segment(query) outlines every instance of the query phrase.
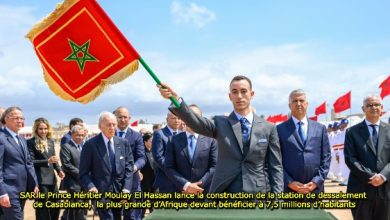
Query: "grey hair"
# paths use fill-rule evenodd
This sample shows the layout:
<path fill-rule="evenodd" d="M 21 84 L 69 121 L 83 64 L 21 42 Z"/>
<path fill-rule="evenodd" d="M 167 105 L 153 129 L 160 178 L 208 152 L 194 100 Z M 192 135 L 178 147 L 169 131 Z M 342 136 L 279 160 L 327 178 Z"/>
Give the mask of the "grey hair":
<path fill-rule="evenodd" d="M 378 95 L 374 94 L 370 94 L 370 95 L 365 96 L 363 100 L 363 105 L 364 107 L 367 103 L 369 99 L 378 99 L 382 104 L 382 98 Z"/>
<path fill-rule="evenodd" d="M 86 130 L 85 127 L 77 124 L 78 125 L 74 125 L 71 129 L 71 134 L 73 134 L 77 132 L 77 131 L 84 130 L 85 131 Z"/>
<path fill-rule="evenodd" d="M 291 92 L 289 95 L 289 103 L 291 103 L 293 98 L 293 96 L 300 95 L 305 95 L 306 98 L 306 94 L 304 90 L 302 89 L 297 89 L 292 91 Z"/>
<path fill-rule="evenodd" d="M 99 125 L 102 123 L 105 118 L 111 118 L 116 120 L 114 121 L 117 121 L 116 117 L 113 113 L 106 111 L 104 111 L 100 113 L 99 118 Z"/>

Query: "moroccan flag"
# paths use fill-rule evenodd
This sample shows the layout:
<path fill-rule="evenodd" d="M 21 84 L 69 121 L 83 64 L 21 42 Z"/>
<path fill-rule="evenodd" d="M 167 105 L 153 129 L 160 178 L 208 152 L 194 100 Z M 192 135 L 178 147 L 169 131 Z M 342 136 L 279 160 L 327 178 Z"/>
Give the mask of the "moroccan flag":
<path fill-rule="evenodd" d="M 279 114 L 277 115 L 272 115 L 268 116 L 266 120 L 269 122 L 274 123 L 274 124 L 279 122 L 283 122 L 287 120 L 288 120 L 288 115 Z"/>
<path fill-rule="evenodd" d="M 382 89 L 380 95 L 382 99 L 386 96 L 390 94 L 390 76 L 388 76 L 387 79 L 382 82 L 379 87 L 380 88 Z"/>
<path fill-rule="evenodd" d="M 314 121 L 318 121 L 318 115 L 314 115 L 314 116 L 308 118 Z"/>
<path fill-rule="evenodd" d="M 130 126 L 133 127 L 137 127 L 138 125 L 138 121 L 139 120 L 133 122 L 133 124 L 132 122 Z"/>
<path fill-rule="evenodd" d="M 326 102 L 325 102 L 319 106 L 315 109 L 315 115 L 325 114 L 326 112 Z"/>
<path fill-rule="evenodd" d="M 37 55 L 42 65 L 44 73 L 44 77 L 51 90 L 57 95 L 66 100 L 76 101 L 84 103 L 84 104 L 94 100 L 97 96 L 101 94 L 107 85 L 117 83 L 123 80 L 138 69 L 138 60 L 140 56 L 98 4 L 96 0 L 64 0 L 64 2 L 58 5 L 55 11 L 34 26 L 26 36 L 31 40 Z"/>
<path fill-rule="evenodd" d="M 282 115 L 279 117 L 279 122 L 283 122 L 288 120 L 288 115 L 284 115 L 280 114 Z"/>
<path fill-rule="evenodd" d="M 333 105 L 335 113 L 338 113 L 348 109 L 351 107 L 351 91 L 349 91 L 349 92 L 342 96 L 337 99 Z"/>

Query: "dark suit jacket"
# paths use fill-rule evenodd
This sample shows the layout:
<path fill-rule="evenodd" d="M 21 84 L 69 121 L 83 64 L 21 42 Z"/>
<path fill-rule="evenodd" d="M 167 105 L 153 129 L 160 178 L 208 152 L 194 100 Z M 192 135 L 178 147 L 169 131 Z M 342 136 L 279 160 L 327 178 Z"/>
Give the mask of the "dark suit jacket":
<path fill-rule="evenodd" d="M 135 164 L 138 170 L 142 169 L 145 164 L 145 154 L 143 140 L 141 135 L 139 132 L 135 131 L 130 128 L 128 128 L 124 138 L 128 141 L 129 145 L 130 145 L 134 160 L 134 164 Z M 137 171 L 133 176 L 132 191 L 139 191 L 141 190 L 140 185 L 139 171 Z"/>
<path fill-rule="evenodd" d="M 330 146 L 325 126 L 308 118 L 308 126 L 306 144 L 303 144 L 296 130 L 293 119 L 291 118 L 283 123 L 278 125 L 277 128 L 281 148 L 282 152 L 284 173 L 284 191 L 292 191 L 286 186 L 293 181 L 297 181 L 305 184 L 312 181 L 319 187 L 312 192 L 317 193 L 324 190 L 324 181 L 329 171 L 330 159 Z"/>
<path fill-rule="evenodd" d="M 27 144 L 24 138 L 20 137 L 22 144 L 22 148 L 18 145 L 14 139 L 5 128 L 0 134 L 0 195 L 8 194 L 10 199 L 15 199 L 19 198 L 19 193 L 23 191 L 33 191 L 34 187 L 38 187 L 38 183 L 33 164 L 29 152 L 28 154 Z"/>
<path fill-rule="evenodd" d="M 175 191 L 175 187 L 173 183 L 171 182 L 167 176 L 165 169 L 165 161 L 166 147 L 168 142 L 168 138 L 173 135 L 172 134 L 167 126 L 163 128 L 155 132 L 154 131 L 152 142 L 152 151 L 155 163 L 155 167 L 156 175 L 154 186 L 156 189 L 159 188 L 161 192 L 173 192 Z"/>
<path fill-rule="evenodd" d="M 167 146 L 166 159 L 165 164 L 168 176 L 176 186 L 176 191 L 181 192 L 186 182 L 193 182 L 202 181 L 201 187 L 203 187 L 207 193 L 215 171 L 217 156 L 217 150 L 216 141 L 211 138 L 199 135 L 197 140 L 193 160 L 189 159 L 188 142 L 186 131 L 172 137 Z"/>
<path fill-rule="evenodd" d="M 250 138 L 250 144 L 248 153 L 244 156 L 241 129 L 241 125 L 233 111 L 229 117 L 223 116 L 216 116 L 211 120 L 201 117 L 194 113 L 183 101 L 179 109 L 172 106 L 169 109 L 180 118 L 197 133 L 216 139 L 218 144 L 218 155 L 215 173 L 211 183 L 210 192 L 221 192 L 226 191 L 231 184 L 235 181 L 238 175 L 242 174 L 242 188 L 240 191 L 251 193 L 272 191 L 278 193 L 283 191 L 283 172 L 279 142 L 275 126 L 267 122 L 254 114 Z"/>
<path fill-rule="evenodd" d="M 142 169 L 141 171 L 143 175 L 143 179 L 141 183 L 142 189 L 143 192 L 147 191 L 148 192 L 154 191 L 153 184 L 155 180 L 155 165 L 153 156 L 151 151 L 148 151 L 145 147 L 145 155 L 146 161 L 145 165 Z"/>
<path fill-rule="evenodd" d="M 62 182 L 62 186 L 65 190 L 74 191 L 80 191 L 81 189 L 79 178 L 80 151 L 77 148 L 73 141 L 70 141 L 65 144 L 61 146 L 60 155 L 61 162 L 62 164 L 62 168 L 65 174 L 65 177 Z"/>
<path fill-rule="evenodd" d="M 103 193 L 108 191 L 117 192 L 121 192 L 125 189 L 130 191 L 132 186 L 133 170 L 133 166 L 134 162 L 132 153 L 128 150 L 130 147 L 127 141 L 122 138 L 114 136 L 115 162 L 116 165 L 115 174 L 112 170 L 106 145 L 103 138 L 102 133 L 88 140 L 84 145 L 80 157 L 79 176 L 82 187 L 86 190 L 96 187 L 99 192 Z"/>
<path fill-rule="evenodd" d="M 61 144 L 61 146 L 65 144 L 71 140 L 71 132 L 70 131 L 64 135 L 61 139 L 60 146 Z"/>
<path fill-rule="evenodd" d="M 54 140 L 52 139 L 48 139 L 48 151 L 46 152 L 42 152 L 36 148 L 35 137 L 32 138 L 28 140 L 27 139 L 27 144 L 30 155 L 33 162 L 38 181 L 39 185 L 56 185 L 57 183 L 56 174 L 55 176 L 54 170 L 56 170 L 58 174 L 61 170 L 59 163 L 52 164 L 48 164 L 48 160 L 51 156 L 55 156 L 55 147 Z"/>
<path fill-rule="evenodd" d="M 390 199 L 390 126 L 386 123 L 380 122 L 377 150 L 372 144 L 368 128 L 364 120 L 363 122 L 359 123 L 346 130 L 345 146 L 344 144 L 345 161 L 350 170 L 347 192 L 353 193 L 362 192 L 366 192 L 369 198 L 373 198 L 378 197 L 382 199 Z M 379 187 L 375 187 L 369 184 L 368 185 L 369 179 L 376 173 L 381 174 L 387 178 L 387 181 Z"/>

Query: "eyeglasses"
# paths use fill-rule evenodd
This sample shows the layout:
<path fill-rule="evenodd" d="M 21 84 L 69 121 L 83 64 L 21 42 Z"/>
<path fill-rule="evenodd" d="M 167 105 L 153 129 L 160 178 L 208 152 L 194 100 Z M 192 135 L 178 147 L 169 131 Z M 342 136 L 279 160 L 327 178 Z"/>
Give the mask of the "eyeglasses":
<path fill-rule="evenodd" d="M 367 108 L 380 107 L 383 105 L 379 103 L 374 103 L 372 104 L 366 104 L 365 107 Z"/>
<path fill-rule="evenodd" d="M 16 121 L 21 120 L 19 121 L 23 121 L 26 119 L 23 117 L 10 117 L 8 118 L 12 119 Z"/>

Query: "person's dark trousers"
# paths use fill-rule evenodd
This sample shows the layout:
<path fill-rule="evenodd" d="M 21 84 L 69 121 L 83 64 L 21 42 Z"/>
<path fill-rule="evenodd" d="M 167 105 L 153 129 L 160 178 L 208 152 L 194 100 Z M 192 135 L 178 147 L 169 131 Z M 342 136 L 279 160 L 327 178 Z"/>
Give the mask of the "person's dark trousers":
<path fill-rule="evenodd" d="M 121 220 L 122 218 L 122 209 L 116 208 L 109 209 L 101 208 L 97 208 L 98 213 L 99 217 L 100 220 Z M 109 202 L 111 201 L 107 199 L 103 199 L 99 201 L 105 203 Z M 115 202 L 120 202 L 120 200 L 115 200 Z"/>
<path fill-rule="evenodd" d="M 43 207 L 45 208 L 37 208 L 35 211 L 35 215 L 37 220 L 39 219 L 50 220 L 58 220 L 60 211 L 60 209 L 56 208 L 47 208 Z M 49 192 L 58 192 L 58 189 L 56 185 L 39 185 L 40 193 L 44 193 L 46 194 Z M 49 201 L 58 202 L 58 200 L 49 199 L 51 200 Z"/>
<path fill-rule="evenodd" d="M 64 218 L 68 220 L 86 220 L 87 218 L 87 209 L 66 209 L 65 208 L 64 213 L 66 212 L 66 215 L 63 215 L 62 218 Z M 84 202 L 83 200 L 77 199 L 70 199 L 70 202 L 74 203 L 79 202 Z M 70 195 L 71 194 L 75 193 L 73 191 L 69 191 Z"/>
<path fill-rule="evenodd" d="M 354 220 L 371 220 L 369 219 L 376 220 L 390 220 L 390 201 L 387 199 L 373 198 L 369 198 L 369 196 L 367 200 L 356 200 L 356 208 L 352 209 L 351 208 L 352 215 Z"/>
<path fill-rule="evenodd" d="M 123 212 L 124 220 L 141 220 L 143 215 L 143 209 L 136 209 L 132 208 L 132 209 L 123 210 Z M 136 189 L 138 190 L 133 190 L 133 192 L 141 192 L 141 188 L 140 186 Z M 136 200 L 132 198 L 131 201 L 132 202 L 142 202 L 142 200 Z"/>

